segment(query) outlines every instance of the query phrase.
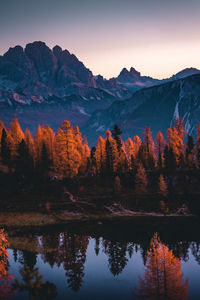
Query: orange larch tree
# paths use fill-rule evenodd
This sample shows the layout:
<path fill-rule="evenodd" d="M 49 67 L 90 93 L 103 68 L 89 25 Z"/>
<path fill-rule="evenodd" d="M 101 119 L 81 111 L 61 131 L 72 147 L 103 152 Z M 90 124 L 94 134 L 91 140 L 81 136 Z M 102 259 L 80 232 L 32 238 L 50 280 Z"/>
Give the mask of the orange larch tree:
<path fill-rule="evenodd" d="M 188 299 L 188 279 L 184 280 L 184 276 L 181 270 L 181 261 L 175 257 L 172 251 L 165 245 L 161 242 L 157 234 L 154 234 L 153 239 L 152 237 L 150 248 L 147 252 L 146 257 L 146 264 L 145 268 L 144 278 L 139 277 L 139 288 L 134 290 L 134 294 L 140 298 L 146 299 L 175 300 L 184 300 Z"/>

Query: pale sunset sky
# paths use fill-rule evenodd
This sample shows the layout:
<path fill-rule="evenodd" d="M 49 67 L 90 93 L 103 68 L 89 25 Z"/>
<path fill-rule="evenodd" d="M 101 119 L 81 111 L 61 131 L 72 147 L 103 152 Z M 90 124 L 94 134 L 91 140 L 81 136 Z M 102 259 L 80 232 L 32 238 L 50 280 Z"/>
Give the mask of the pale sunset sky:
<path fill-rule="evenodd" d="M 124 66 L 128 69 L 132 66 L 144 75 L 160 78 L 166 78 L 186 67 L 195 67 L 200 69 L 200 0 L 83 0 L 0 0 L 0 54 L 2 55 L 11 47 L 18 45 L 24 46 L 28 43 L 38 40 L 44 41 L 51 48 L 56 45 L 60 45 L 63 49 L 67 49 L 78 57 L 95 75 L 100 74 L 107 78 L 117 76 Z"/>

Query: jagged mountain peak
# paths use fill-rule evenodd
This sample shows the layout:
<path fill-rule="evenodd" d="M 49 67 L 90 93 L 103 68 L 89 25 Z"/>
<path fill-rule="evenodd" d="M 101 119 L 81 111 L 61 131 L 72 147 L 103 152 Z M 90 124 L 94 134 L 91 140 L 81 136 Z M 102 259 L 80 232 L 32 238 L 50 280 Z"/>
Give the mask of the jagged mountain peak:
<path fill-rule="evenodd" d="M 54 46 L 52 50 L 55 55 L 56 55 L 62 52 L 63 51 L 61 47 L 59 45 L 55 45 L 57 46 Z"/>

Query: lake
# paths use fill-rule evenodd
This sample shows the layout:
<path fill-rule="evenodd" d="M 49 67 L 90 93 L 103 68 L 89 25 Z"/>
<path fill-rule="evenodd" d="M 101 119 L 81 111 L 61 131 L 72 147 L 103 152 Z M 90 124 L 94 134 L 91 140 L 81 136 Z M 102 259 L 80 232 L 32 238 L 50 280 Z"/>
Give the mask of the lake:
<path fill-rule="evenodd" d="M 9 245 L 6 249 L 0 250 L 0 299 L 84 299 L 137 299 L 141 297 L 145 299 L 200 299 L 200 240 L 199 227 L 200 223 L 198 219 L 184 218 L 153 218 L 141 217 L 134 220 L 118 221 L 97 221 L 90 223 L 85 222 L 59 226 L 39 228 L 32 230 L 15 228 L 4 231 L 1 236 L 7 238 Z"/>

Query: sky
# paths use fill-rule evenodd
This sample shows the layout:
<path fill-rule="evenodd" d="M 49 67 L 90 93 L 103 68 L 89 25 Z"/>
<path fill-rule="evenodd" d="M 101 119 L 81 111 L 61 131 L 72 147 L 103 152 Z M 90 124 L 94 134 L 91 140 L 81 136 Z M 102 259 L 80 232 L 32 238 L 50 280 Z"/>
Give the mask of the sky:
<path fill-rule="evenodd" d="M 51 48 L 58 45 L 76 55 L 95 75 L 100 74 L 107 78 L 116 77 L 125 66 L 128 70 L 132 66 L 142 74 L 158 78 L 166 78 L 187 67 L 195 67 L 200 69 L 200 0 L 0 0 L 0 55 L 4 53 L 11 47 L 18 45 L 24 46 L 28 43 L 39 40 L 43 41 Z"/>

